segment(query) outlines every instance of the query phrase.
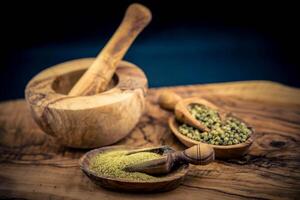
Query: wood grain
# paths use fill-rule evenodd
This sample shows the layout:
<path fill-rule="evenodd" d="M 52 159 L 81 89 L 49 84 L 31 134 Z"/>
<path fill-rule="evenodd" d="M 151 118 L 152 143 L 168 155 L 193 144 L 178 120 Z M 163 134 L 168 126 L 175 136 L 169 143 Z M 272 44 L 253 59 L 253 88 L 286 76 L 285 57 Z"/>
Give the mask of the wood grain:
<path fill-rule="evenodd" d="M 200 96 L 227 110 L 236 113 L 256 130 L 254 142 L 250 149 L 249 154 L 240 159 L 224 160 L 218 160 L 211 164 L 204 166 L 192 166 L 187 177 L 181 186 L 170 192 L 144 195 L 113 192 L 101 188 L 93 184 L 80 170 L 77 160 L 87 151 L 67 148 L 58 145 L 50 136 L 43 133 L 34 123 L 24 101 L 20 100 L 5 102 L 0 104 L 0 198 L 49 199 L 168 199 L 176 200 L 181 199 L 195 199 L 201 197 L 205 199 L 298 199 L 300 194 L 300 89 L 290 88 L 276 83 L 259 81 L 242 82 L 153 89 L 149 91 L 147 99 L 146 112 L 137 126 L 130 135 L 118 143 L 139 147 L 163 145 L 169 145 L 176 149 L 181 150 L 185 148 L 173 135 L 166 124 L 172 113 L 162 110 L 157 103 L 158 97 L 161 92 L 168 90 L 173 91 L 184 97 Z"/>

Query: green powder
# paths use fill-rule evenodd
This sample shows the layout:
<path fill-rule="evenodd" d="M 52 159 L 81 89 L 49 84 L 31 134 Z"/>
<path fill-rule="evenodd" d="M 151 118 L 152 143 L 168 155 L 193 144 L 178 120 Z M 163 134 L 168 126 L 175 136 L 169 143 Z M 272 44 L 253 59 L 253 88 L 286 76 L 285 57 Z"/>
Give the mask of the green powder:
<path fill-rule="evenodd" d="M 141 152 L 133 154 L 127 155 L 125 154 L 129 151 L 123 150 L 115 150 L 117 151 L 112 151 L 101 153 L 95 156 L 91 159 L 90 166 L 90 170 L 97 174 L 101 176 L 105 176 L 113 178 L 120 178 L 128 180 L 141 181 L 147 181 L 151 180 L 158 179 L 158 177 L 152 176 L 144 173 L 136 172 L 127 172 L 123 169 L 128 166 L 131 165 L 154 159 L 161 157 L 161 155 L 155 153 L 149 152 Z"/>

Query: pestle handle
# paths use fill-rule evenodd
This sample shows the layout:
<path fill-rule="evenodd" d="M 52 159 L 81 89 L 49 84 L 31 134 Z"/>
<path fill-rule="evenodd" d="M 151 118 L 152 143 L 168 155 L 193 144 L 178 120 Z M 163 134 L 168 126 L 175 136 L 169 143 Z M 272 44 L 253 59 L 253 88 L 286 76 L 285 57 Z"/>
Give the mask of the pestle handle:
<path fill-rule="evenodd" d="M 176 93 L 167 91 L 168 92 L 164 92 L 160 94 L 158 101 L 160 106 L 165 109 L 170 110 L 174 110 L 177 103 L 181 100 L 183 99 L 178 95 Z"/>
<path fill-rule="evenodd" d="M 99 54 L 93 63 L 74 86 L 70 91 L 68 95 L 72 96 L 76 96 L 91 95 L 104 91 L 107 87 L 115 71 L 118 64 L 122 59 L 130 46 L 134 40 L 138 35 L 148 24 L 151 20 L 152 17 L 149 9 L 140 4 L 135 3 L 129 6 L 121 23 L 117 30 L 103 49 Z"/>
<path fill-rule="evenodd" d="M 200 143 L 202 144 L 195 145 L 181 152 L 176 152 L 173 159 L 181 162 L 194 164 L 195 165 L 206 165 L 213 161 L 215 157 L 214 149 L 210 146 L 207 144 Z"/>

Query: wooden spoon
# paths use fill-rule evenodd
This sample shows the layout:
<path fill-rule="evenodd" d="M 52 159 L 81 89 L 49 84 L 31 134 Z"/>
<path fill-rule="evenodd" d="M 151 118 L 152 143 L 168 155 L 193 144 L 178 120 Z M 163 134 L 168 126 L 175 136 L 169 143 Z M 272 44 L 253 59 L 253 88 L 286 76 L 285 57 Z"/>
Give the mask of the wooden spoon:
<path fill-rule="evenodd" d="M 136 3 L 129 6 L 126 12 L 122 22 L 110 40 L 99 54 L 93 63 L 80 79 L 74 86 L 70 91 L 68 95 L 73 96 L 77 96 L 92 95 L 101 92 L 105 90 L 113 75 L 115 71 L 117 66 L 123 57 L 134 40 L 138 35 L 147 25 L 151 20 L 151 13 L 149 9 L 140 4 L 136 4 Z"/>
<path fill-rule="evenodd" d="M 126 167 L 125 170 L 131 172 L 141 172 L 153 175 L 160 174 L 166 174 L 173 170 L 175 168 L 182 164 L 186 164 L 189 163 L 197 165 L 206 165 L 213 161 L 214 159 L 214 152 L 213 148 L 206 144 L 200 144 L 193 146 L 183 151 L 178 151 L 166 154 L 166 155 L 161 158 L 156 159 L 133 165 Z M 143 152 L 146 150 L 140 150 L 142 151 L 138 151 L 130 152 L 130 154 L 139 152 Z"/>
<path fill-rule="evenodd" d="M 177 119 L 182 122 L 199 129 L 203 131 L 209 131 L 210 129 L 190 114 L 189 109 L 188 111 L 188 106 L 194 104 L 198 104 L 206 106 L 211 109 L 217 110 L 221 119 L 223 119 L 225 114 L 224 112 L 220 110 L 217 106 L 212 103 L 205 100 L 197 97 L 191 98 L 183 99 L 178 95 L 172 92 L 164 92 L 159 96 L 159 100 L 158 101 L 161 107 L 168 110 L 174 110 L 176 118 Z"/>

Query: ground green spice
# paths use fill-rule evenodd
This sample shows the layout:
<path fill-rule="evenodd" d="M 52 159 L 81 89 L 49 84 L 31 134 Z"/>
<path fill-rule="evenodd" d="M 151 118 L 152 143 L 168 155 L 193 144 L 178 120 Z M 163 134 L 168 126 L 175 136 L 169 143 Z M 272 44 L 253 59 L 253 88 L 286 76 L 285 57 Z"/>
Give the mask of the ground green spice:
<path fill-rule="evenodd" d="M 120 178 L 128 180 L 141 181 L 147 181 L 156 179 L 159 177 L 152 176 L 144 173 L 136 172 L 127 172 L 123 170 L 126 166 L 143 162 L 149 160 L 155 159 L 161 157 L 161 155 L 155 153 L 149 152 L 143 152 L 127 155 L 125 154 L 129 151 L 123 150 L 115 150 L 117 151 L 112 151 L 101 153 L 92 158 L 90 164 L 90 169 L 94 172 L 99 175 L 104 176 L 115 178 Z"/>
<path fill-rule="evenodd" d="M 235 118 L 231 117 L 227 118 L 225 122 L 222 122 L 217 112 L 217 111 L 211 109 L 201 105 L 194 104 L 189 106 L 188 109 L 195 118 L 200 121 L 209 128 L 210 128 L 210 132 L 202 132 L 198 129 L 193 127 L 186 124 L 180 124 L 179 129 L 180 133 L 194 140 L 204 142 L 209 144 L 218 145 L 229 145 L 238 144 L 246 141 L 250 137 L 251 131 L 246 125 L 246 124 Z"/>

